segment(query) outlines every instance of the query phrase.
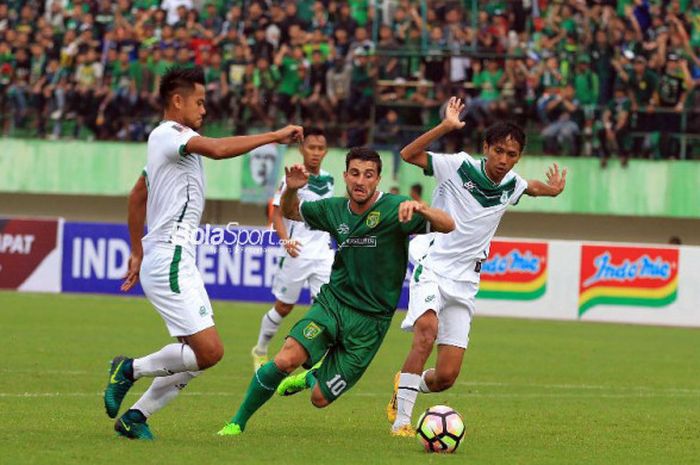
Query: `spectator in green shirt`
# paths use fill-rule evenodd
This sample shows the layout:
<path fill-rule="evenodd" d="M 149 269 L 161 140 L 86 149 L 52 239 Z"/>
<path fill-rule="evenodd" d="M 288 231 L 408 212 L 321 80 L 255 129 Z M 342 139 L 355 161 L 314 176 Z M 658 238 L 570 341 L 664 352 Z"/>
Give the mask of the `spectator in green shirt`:
<path fill-rule="evenodd" d="M 630 124 L 631 102 L 628 96 L 626 87 L 622 83 L 618 83 L 615 87 L 614 94 L 614 99 L 609 102 L 603 112 L 602 118 L 603 126 L 598 133 L 601 146 L 601 168 L 607 167 L 608 161 L 613 151 L 615 151 L 619 154 L 622 166 L 627 167 L 629 155 L 626 145 Z"/>
<path fill-rule="evenodd" d="M 482 69 L 479 61 L 476 59 L 472 65 L 473 73 L 472 83 L 476 89 L 479 89 L 478 97 L 472 100 L 468 106 L 468 116 L 475 121 L 476 121 L 479 127 L 485 126 L 490 118 L 492 113 L 496 106 L 501 94 L 501 89 L 507 77 L 496 60 L 486 60 L 485 69 Z"/>

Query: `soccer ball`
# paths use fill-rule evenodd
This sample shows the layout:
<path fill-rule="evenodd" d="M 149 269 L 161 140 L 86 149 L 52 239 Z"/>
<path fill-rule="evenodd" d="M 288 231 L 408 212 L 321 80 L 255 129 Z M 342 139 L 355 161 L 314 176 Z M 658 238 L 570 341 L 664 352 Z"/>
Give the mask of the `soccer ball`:
<path fill-rule="evenodd" d="M 466 432 L 466 428 L 462 416 L 455 410 L 447 406 L 442 405 L 438 405 L 429 408 L 420 416 L 416 428 L 417 434 L 416 436 L 427 452 L 433 452 L 452 453 L 457 449 Z"/>

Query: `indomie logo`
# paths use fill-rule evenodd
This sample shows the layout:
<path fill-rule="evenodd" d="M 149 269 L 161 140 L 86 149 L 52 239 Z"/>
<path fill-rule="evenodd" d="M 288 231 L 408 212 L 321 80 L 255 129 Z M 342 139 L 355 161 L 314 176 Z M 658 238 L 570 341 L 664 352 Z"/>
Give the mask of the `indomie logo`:
<path fill-rule="evenodd" d="M 619 265 L 612 263 L 610 252 L 605 252 L 594 259 L 595 274 L 589 278 L 584 282 L 584 286 L 589 286 L 600 281 L 606 280 L 623 282 L 636 280 L 641 278 L 661 280 L 668 280 L 671 274 L 672 265 L 669 261 L 665 261 L 658 257 L 653 260 L 646 254 L 634 261 L 626 259 Z"/>
<path fill-rule="evenodd" d="M 525 273 L 534 274 L 539 273 L 542 265 L 542 261 L 540 257 L 533 255 L 529 250 L 524 253 L 517 249 L 515 249 L 504 255 L 497 253 L 484 262 L 482 266 L 482 273 L 487 274 L 501 275 L 508 273 Z"/>

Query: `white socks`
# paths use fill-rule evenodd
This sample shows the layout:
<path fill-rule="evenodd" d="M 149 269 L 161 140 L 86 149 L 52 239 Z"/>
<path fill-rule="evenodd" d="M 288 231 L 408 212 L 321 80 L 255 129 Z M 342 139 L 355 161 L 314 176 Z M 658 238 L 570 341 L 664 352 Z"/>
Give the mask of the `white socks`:
<path fill-rule="evenodd" d="M 422 373 L 420 382 L 419 387 L 419 391 L 422 393 L 428 393 L 432 392 L 425 381 L 427 373 L 435 370 L 435 368 L 431 368 L 426 370 Z"/>
<path fill-rule="evenodd" d="M 267 353 L 268 347 L 271 340 L 276 334 L 283 319 L 283 317 L 272 307 L 267 313 L 263 315 L 259 335 L 258 342 L 256 348 L 256 352 L 261 355 Z"/>
<path fill-rule="evenodd" d="M 411 418 L 417 395 L 419 391 L 421 376 L 413 373 L 405 373 L 401 372 L 399 380 L 399 386 L 397 396 L 397 415 L 394 424 L 394 428 L 407 424 L 411 424 Z"/>
<path fill-rule="evenodd" d="M 131 408 L 140 411 L 147 418 L 161 409 L 168 403 L 178 395 L 180 391 L 186 387 L 189 381 L 201 373 L 201 371 L 186 371 L 167 376 L 159 377 L 154 380 L 149 388 Z"/>
<path fill-rule="evenodd" d="M 432 368 L 424 371 L 422 375 L 410 373 L 400 373 L 399 386 L 397 396 L 397 415 L 393 427 L 395 429 L 401 426 L 412 423 L 412 414 L 418 393 L 427 393 L 431 392 L 425 381 L 425 377 L 426 373 L 434 369 Z"/>
<path fill-rule="evenodd" d="M 196 356 L 192 349 L 187 344 L 177 343 L 172 343 L 164 347 L 159 351 L 133 361 L 133 378 L 136 379 L 143 377 L 161 377 L 188 371 L 198 371 Z"/>

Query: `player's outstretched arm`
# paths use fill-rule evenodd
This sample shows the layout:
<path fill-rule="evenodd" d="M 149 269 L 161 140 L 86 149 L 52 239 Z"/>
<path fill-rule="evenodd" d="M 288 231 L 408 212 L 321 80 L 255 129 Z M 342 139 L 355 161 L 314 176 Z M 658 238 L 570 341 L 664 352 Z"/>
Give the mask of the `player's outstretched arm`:
<path fill-rule="evenodd" d="M 451 97 L 447 105 L 445 113 L 445 118 L 435 127 L 423 134 L 403 148 L 400 153 L 403 160 L 410 163 L 425 169 L 428 167 L 428 156 L 426 150 L 434 141 L 454 130 L 463 128 L 465 123 L 458 118 L 465 106 L 459 98 L 455 97 Z"/>
<path fill-rule="evenodd" d="M 127 274 L 121 287 L 121 291 L 126 292 L 132 288 L 138 280 L 140 268 L 143 256 L 143 251 L 141 239 L 144 229 L 146 213 L 146 207 L 148 195 L 146 179 L 142 174 L 138 179 L 130 193 L 128 201 L 128 224 L 131 246 L 131 251 L 128 266 Z"/>
<path fill-rule="evenodd" d="M 413 201 L 404 201 L 399 206 L 398 218 L 401 223 L 408 223 L 413 217 L 414 213 L 418 213 L 425 217 L 431 226 L 431 231 L 449 233 L 455 229 L 455 224 L 453 218 L 446 212 L 440 209 L 430 207 L 423 202 Z"/>
<path fill-rule="evenodd" d="M 283 216 L 286 218 L 297 221 L 303 221 L 300 212 L 300 203 L 297 191 L 308 182 L 309 173 L 303 165 L 297 164 L 290 167 L 285 167 L 286 183 L 286 188 L 281 197 L 280 204 Z"/>
<path fill-rule="evenodd" d="M 240 136 L 235 136 L 220 138 L 212 138 L 201 136 L 192 137 L 187 143 L 185 148 L 188 153 L 194 153 L 215 159 L 223 159 L 232 158 L 247 153 L 260 146 L 271 143 L 287 144 L 303 140 L 303 128 L 295 125 L 289 125 L 276 131 L 256 135 Z"/>
<path fill-rule="evenodd" d="M 565 167 L 560 173 L 558 165 L 555 162 L 549 169 L 546 175 L 547 181 L 546 183 L 536 180 L 528 180 L 528 186 L 525 193 L 533 197 L 544 196 L 556 197 L 565 189 L 567 169 Z"/>

